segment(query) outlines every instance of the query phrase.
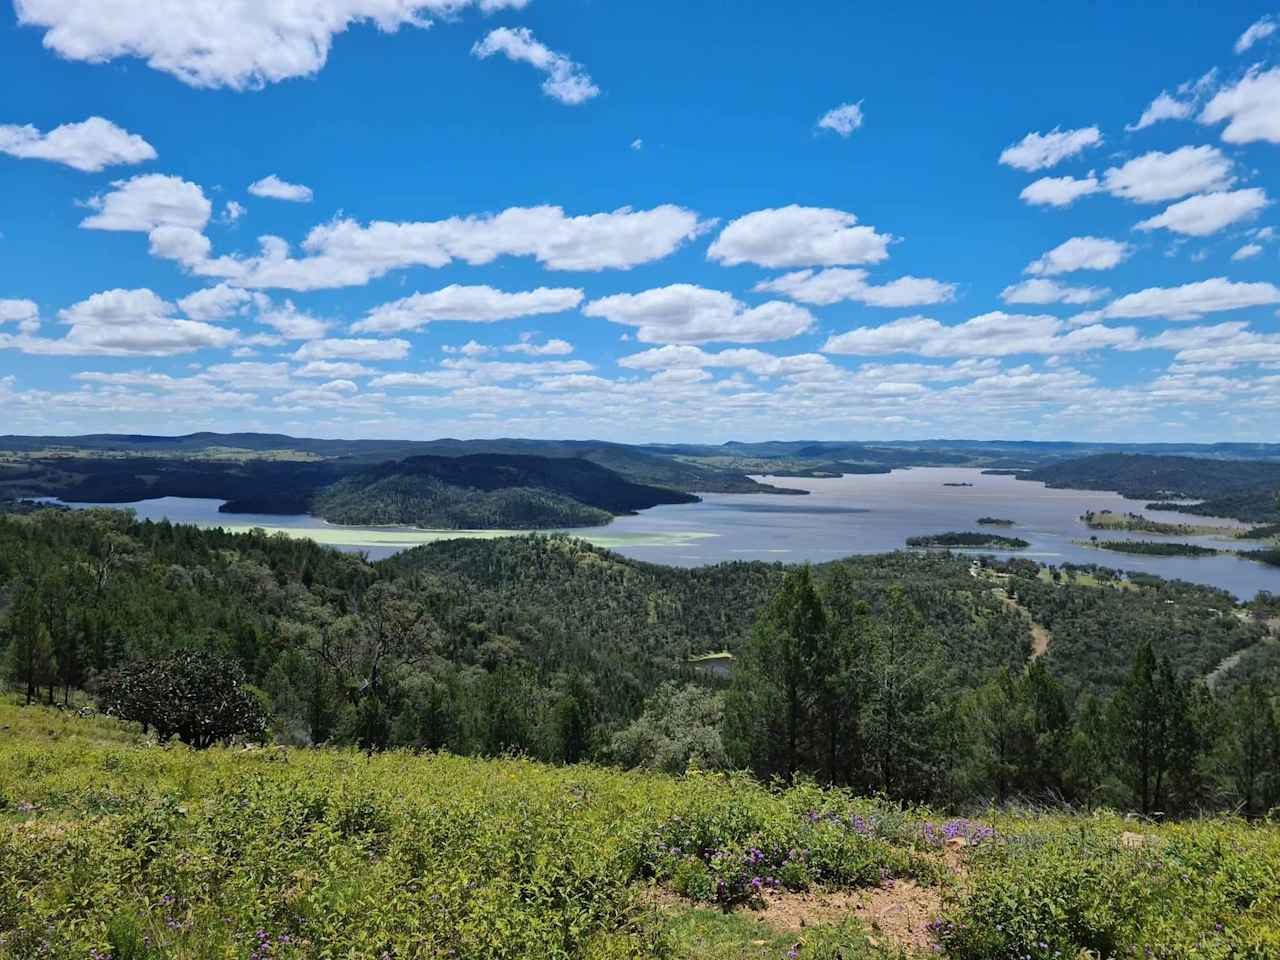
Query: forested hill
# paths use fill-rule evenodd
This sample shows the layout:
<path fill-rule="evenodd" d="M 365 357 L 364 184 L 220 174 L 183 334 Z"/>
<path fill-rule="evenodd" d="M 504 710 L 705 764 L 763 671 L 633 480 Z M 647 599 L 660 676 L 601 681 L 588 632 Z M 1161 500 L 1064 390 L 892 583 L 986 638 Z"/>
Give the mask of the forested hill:
<path fill-rule="evenodd" d="M 1162 501 L 1161 506 L 1206 515 L 1227 516 L 1254 522 L 1269 522 L 1280 518 L 1280 463 L 1254 460 L 1223 460 L 1194 457 L 1123 454 L 1104 454 L 1050 464 L 1022 474 L 1021 479 L 1039 481 L 1051 487 L 1114 491 L 1133 499 Z M 1204 502 L 1189 508 L 1164 503 L 1171 500 L 1196 500 Z"/>
<path fill-rule="evenodd" d="M 165 663 L 182 650 L 211 655 L 245 674 L 281 742 L 441 748 L 466 755 L 517 751 L 545 759 L 654 764 L 677 770 L 688 760 L 724 767 L 729 745 L 753 766 L 750 726 L 786 714 L 768 692 L 758 706 L 728 714 L 728 703 L 757 703 L 751 687 L 722 703 L 724 680 L 697 667 L 697 655 L 724 651 L 741 656 L 733 675 L 779 681 L 783 667 L 803 673 L 800 708 L 835 722 L 831 709 L 857 709 L 841 739 L 842 782 L 912 800 L 987 796 L 987 760 L 971 752 L 989 740 L 991 717 L 1021 716 L 991 697 L 1031 694 L 998 686 L 1020 676 L 1033 654 L 1033 625 L 1052 635 L 1036 683 L 1051 675 L 1059 734 L 1094 700 L 1122 691 L 1145 643 L 1181 684 L 1213 676 L 1216 690 L 1231 692 L 1247 678 L 1274 685 L 1280 674 L 1280 646 L 1262 621 L 1278 611 L 1265 597 L 1252 614 L 1220 591 L 1148 578 L 1120 580 L 1102 570 L 1050 572 L 1028 560 L 1007 561 L 997 570 L 971 568 L 970 558 L 905 552 L 849 558 L 812 568 L 815 598 L 802 618 L 778 623 L 799 570 L 755 561 L 681 570 L 629 560 L 562 535 L 444 541 L 374 564 L 299 539 L 136 521 L 124 511 L 97 509 L 0 516 L 0 664 L 18 691 L 49 702 L 120 687 L 113 670 Z M 759 659 L 761 641 L 815 623 L 807 651 L 775 666 Z M 910 766 L 848 766 L 862 736 L 910 750 Z M 826 749 L 806 733 L 806 746 L 827 770 Z"/>
<path fill-rule="evenodd" d="M 632 482 L 617 473 L 584 459 L 485 454 L 459 457 L 416 457 L 389 462 L 346 478 L 315 493 L 310 500 L 310 511 L 333 522 L 352 524 L 403 524 L 439 529 L 522 529 L 602 525 L 614 517 L 663 504 L 698 502 L 692 494 Z"/>
<path fill-rule="evenodd" d="M 690 492 L 749 493 L 799 493 L 753 481 L 740 470 L 651 451 L 628 445 L 598 441 L 506 439 L 480 440 L 332 440 L 249 433 L 231 434 L 198 433 L 183 436 L 97 435 L 74 437 L 0 437 L 0 496 L 54 496 L 98 502 L 121 502 L 153 496 L 220 496 L 233 500 L 248 492 L 261 499 L 253 484 L 276 490 L 297 485 L 279 482 L 281 477 L 308 484 L 308 490 L 322 482 L 316 470 L 332 479 L 388 461 L 420 456 L 459 457 L 487 454 L 584 459 L 621 474 L 634 482 Z M 222 491 L 187 493 L 192 489 Z M 288 512 L 297 510 L 296 496 Z"/>

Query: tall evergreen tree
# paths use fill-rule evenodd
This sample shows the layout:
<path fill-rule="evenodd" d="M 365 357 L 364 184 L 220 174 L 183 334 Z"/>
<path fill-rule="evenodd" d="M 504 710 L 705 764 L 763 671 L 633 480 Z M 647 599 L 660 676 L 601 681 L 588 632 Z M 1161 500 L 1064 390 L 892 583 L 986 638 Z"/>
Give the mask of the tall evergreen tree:
<path fill-rule="evenodd" d="M 1108 714 L 1102 702 L 1092 695 L 1087 695 L 1078 707 L 1075 723 L 1070 733 L 1065 749 L 1064 785 L 1067 798 L 1084 804 L 1090 810 L 1100 802 L 1114 750 Z"/>
<path fill-rule="evenodd" d="M 943 747 L 946 724 L 954 721 L 952 704 L 943 684 L 942 647 L 900 587 L 894 587 L 875 616 L 877 620 L 865 671 L 865 705 L 862 728 L 871 786 L 894 796 L 921 801 L 935 792 L 945 778 Z"/>
<path fill-rule="evenodd" d="M 1192 720 L 1188 685 L 1178 679 L 1167 659 L 1157 661 L 1150 642 L 1145 640 L 1139 647 L 1129 676 L 1111 702 L 1112 735 L 1122 766 L 1122 773 L 1132 792 L 1134 802 L 1143 814 L 1164 812 L 1170 778 L 1186 778 L 1199 751 L 1198 739 Z"/>
<path fill-rule="evenodd" d="M 24 688 L 27 705 L 38 698 L 41 688 L 56 681 L 56 672 L 53 645 L 44 621 L 42 606 L 38 591 L 25 586 L 16 597 L 9 615 L 9 675 Z"/>
<path fill-rule="evenodd" d="M 857 595 L 856 586 L 845 564 L 836 564 L 826 583 L 822 595 L 827 614 L 829 634 L 822 662 L 815 664 L 814 674 L 816 705 L 816 744 L 826 781 L 835 784 L 854 783 L 862 750 L 859 725 L 863 702 L 863 667 L 870 648 L 873 624 L 869 605 Z"/>
<path fill-rule="evenodd" d="M 1064 794 L 1068 747 L 1072 732 L 1072 715 L 1063 689 L 1049 671 L 1042 658 L 1036 658 L 1029 664 L 1022 681 L 1028 726 L 1026 739 L 1021 744 L 1022 754 L 1019 760 L 1020 789 L 1025 793 L 1044 799 L 1059 798 Z"/>
<path fill-rule="evenodd" d="M 1260 816 L 1280 801 L 1280 725 L 1270 691 L 1255 677 L 1252 681 L 1237 690 L 1224 705 L 1221 718 L 1223 722 L 1218 744 L 1218 757 L 1220 773 L 1226 795 L 1248 817 Z"/>
<path fill-rule="evenodd" d="M 815 677 L 820 667 L 828 633 L 826 616 L 807 566 L 790 573 L 758 621 L 735 669 L 733 682 L 726 701 L 726 737 L 733 759 L 765 776 L 779 775 L 789 780 L 800 770 L 811 735 Z"/>

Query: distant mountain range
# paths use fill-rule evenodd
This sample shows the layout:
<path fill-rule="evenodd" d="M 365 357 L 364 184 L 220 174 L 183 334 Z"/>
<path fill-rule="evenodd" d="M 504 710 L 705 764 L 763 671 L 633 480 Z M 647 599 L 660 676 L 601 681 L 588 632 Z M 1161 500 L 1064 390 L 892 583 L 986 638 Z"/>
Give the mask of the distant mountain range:
<path fill-rule="evenodd" d="M 1195 498 L 1240 519 L 1267 521 L 1280 514 L 1273 501 L 1280 479 L 1280 444 L 1109 444 L 1039 441 L 930 440 L 916 441 L 785 441 L 632 445 L 599 441 L 518 439 L 337 440 L 254 433 L 179 435 L 0 436 L 0 498 L 55 496 L 70 501 L 120 503 L 163 496 L 218 498 L 227 512 L 314 513 L 337 522 L 521 528 L 596 525 L 616 515 L 665 503 L 687 502 L 696 493 L 804 493 L 755 478 L 815 477 L 923 466 L 964 466 L 1011 472 L 1053 485 L 1105 489 L 1150 499 Z"/>

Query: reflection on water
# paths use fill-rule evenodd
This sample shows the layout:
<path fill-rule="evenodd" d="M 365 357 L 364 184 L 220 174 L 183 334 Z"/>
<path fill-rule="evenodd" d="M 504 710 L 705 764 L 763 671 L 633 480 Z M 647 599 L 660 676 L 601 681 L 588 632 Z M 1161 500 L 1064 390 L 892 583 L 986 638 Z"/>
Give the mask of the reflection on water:
<path fill-rule="evenodd" d="M 569 531 L 634 558 L 681 566 L 693 566 L 729 560 L 822 561 L 857 553 L 878 553 L 901 549 L 909 535 L 978 530 L 977 519 L 986 515 L 1016 522 L 995 532 L 1028 540 L 1032 547 L 1016 553 L 1044 563 L 1090 563 L 1215 585 L 1248 599 L 1262 589 L 1280 593 L 1280 570 L 1231 556 L 1198 558 L 1134 556 L 1103 551 L 1080 544 L 1093 534 L 1078 518 L 1087 511 L 1141 512 L 1143 504 L 1111 493 L 1056 489 L 1006 476 L 989 476 L 970 468 L 915 468 L 886 474 L 816 479 L 778 479 L 779 485 L 811 491 L 809 496 L 707 494 L 702 503 L 659 506 L 636 516 L 619 518 L 608 526 Z M 217 513 L 219 501 L 166 498 L 131 505 L 140 517 L 235 528 L 258 526 L 309 536 L 342 548 L 362 550 L 376 559 L 425 541 L 459 535 L 455 532 L 430 533 L 409 528 L 336 527 L 315 518 Z M 1147 515 L 1163 521 L 1241 527 L 1242 523 L 1161 511 Z M 1195 537 L 1177 539 L 1225 549 L 1249 548 L 1249 542 Z M 1107 531 L 1104 539 L 1160 539 L 1147 535 Z"/>

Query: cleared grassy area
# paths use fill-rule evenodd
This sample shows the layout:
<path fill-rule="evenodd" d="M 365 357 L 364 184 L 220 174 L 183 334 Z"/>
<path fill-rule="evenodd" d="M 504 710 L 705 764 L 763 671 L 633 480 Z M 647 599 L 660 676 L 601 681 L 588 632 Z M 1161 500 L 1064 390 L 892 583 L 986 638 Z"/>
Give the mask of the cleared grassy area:
<path fill-rule="evenodd" d="M 280 958 L 698 958 L 783 957 L 859 960 L 900 956 L 931 938 L 945 955 L 969 959 L 1007 957 L 1273 957 L 1280 952 L 1280 828 L 1225 819 L 1157 827 L 1111 816 L 991 816 L 960 821 L 809 785 L 773 789 L 737 776 L 666 777 L 584 766 L 553 767 L 513 758 L 470 760 L 446 755 L 362 754 L 353 751 L 161 746 L 112 721 L 9 702 L 0 703 L 0 955 L 19 958 Z M 899 891 L 935 905 L 936 917 L 913 916 L 900 936 L 865 921 L 851 895 L 893 900 Z M 816 889 L 849 908 L 789 926 L 775 920 Z"/>
<path fill-rule="evenodd" d="M 1122 531 L 1143 533 L 1162 536 L 1211 536 L 1229 539 L 1237 539 L 1246 535 L 1249 529 L 1238 525 L 1173 523 L 1153 520 L 1139 514 L 1102 511 L 1095 513 L 1087 513 L 1079 519 L 1089 528 L 1095 530 Z"/>

